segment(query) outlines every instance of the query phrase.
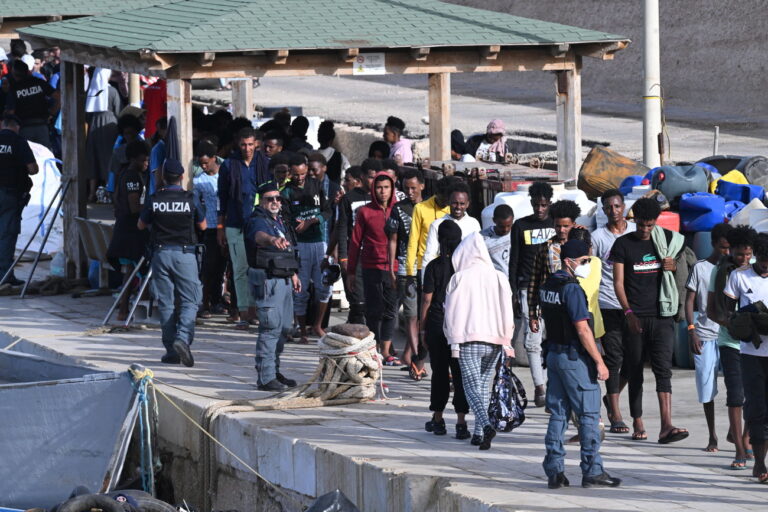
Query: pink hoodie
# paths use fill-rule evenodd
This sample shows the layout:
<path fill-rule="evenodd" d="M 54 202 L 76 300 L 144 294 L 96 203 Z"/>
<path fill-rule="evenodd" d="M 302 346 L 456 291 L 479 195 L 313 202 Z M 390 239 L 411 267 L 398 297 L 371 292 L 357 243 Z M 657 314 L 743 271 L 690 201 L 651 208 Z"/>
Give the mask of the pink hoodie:
<path fill-rule="evenodd" d="M 481 233 L 473 233 L 464 239 L 453 254 L 452 261 L 455 271 L 446 289 L 444 333 L 453 350 L 458 349 L 458 344 L 470 342 L 484 342 L 504 346 L 508 355 L 512 355 L 511 343 L 514 333 L 514 318 L 511 287 L 505 275 L 495 269 Z"/>

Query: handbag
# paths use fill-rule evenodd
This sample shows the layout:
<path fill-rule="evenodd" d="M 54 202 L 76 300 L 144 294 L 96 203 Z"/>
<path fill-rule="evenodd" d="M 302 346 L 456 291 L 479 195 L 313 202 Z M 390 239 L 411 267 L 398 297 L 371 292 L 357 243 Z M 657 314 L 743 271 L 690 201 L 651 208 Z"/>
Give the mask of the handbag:
<path fill-rule="evenodd" d="M 510 357 L 504 357 L 495 377 L 488 413 L 491 424 L 496 431 L 509 432 L 523 424 L 525 420 L 525 412 L 528 402 L 525 390 L 522 383 L 512 370 Z"/>

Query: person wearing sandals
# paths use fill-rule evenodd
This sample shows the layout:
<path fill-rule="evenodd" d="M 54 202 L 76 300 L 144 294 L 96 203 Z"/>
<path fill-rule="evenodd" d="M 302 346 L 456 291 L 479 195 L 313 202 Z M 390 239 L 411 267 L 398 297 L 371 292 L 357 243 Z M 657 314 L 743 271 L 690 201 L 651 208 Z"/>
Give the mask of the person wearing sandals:
<path fill-rule="evenodd" d="M 687 429 L 675 427 L 672 421 L 672 360 L 675 335 L 675 323 L 672 316 L 663 316 L 661 296 L 664 280 L 664 272 L 674 272 L 676 266 L 674 257 L 663 257 L 657 248 L 655 232 L 662 238 L 667 238 L 682 247 L 681 235 L 659 227 L 656 231 L 657 220 L 662 210 L 655 199 L 644 198 L 636 201 L 632 206 L 637 231 L 620 236 L 613 245 L 610 256 L 613 266 L 615 292 L 624 314 L 624 333 L 623 372 L 627 374 L 630 411 L 633 421 L 633 440 L 644 440 L 648 437 L 644 427 L 642 405 L 643 373 L 645 356 L 649 355 L 656 382 L 656 389 L 659 406 L 661 423 L 658 442 L 664 444 L 680 441 L 690 436 Z M 668 300 L 664 304 L 671 305 L 674 301 Z"/>
<path fill-rule="evenodd" d="M 707 305 L 707 316 L 719 324 L 718 345 L 723 373 L 723 379 L 726 390 L 726 406 L 728 407 L 729 429 L 727 440 L 734 443 L 736 452 L 730 468 L 736 470 L 743 470 L 747 468 L 747 460 L 754 458 L 747 429 L 743 422 L 744 388 L 742 378 L 740 341 L 732 337 L 726 327 L 726 307 L 724 289 L 731 272 L 749 264 L 753 254 L 754 240 L 758 233 L 749 226 L 739 225 L 727 233 L 730 257 L 722 259 L 712 272 L 709 283 Z"/>
<path fill-rule="evenodd" d="M 726 236 L 732 226 L 721 222 L 711 230 L 713 250 L 708 258 L 698 261 L 692 269 L 686 284 L 685 315 L 688 326 L 688 336 L 689 346 L 694 358 L 696 388 L 699 402 L 703 405 L 704 412 L 709 434 L 708 443 L 704 451 L 713 453 L 718 451 L 718 438 L 716 434 L 714 399 L 718 392 L 717 380 L 720 364 L 720 354 L 717 341 L 720 326 L 707 316 L 707 303 L 709 283 L 713 269 L 721 258 L 728 255 L 729 245 Z"/>
<path fill-rule="evenodd" d="M 355 222 L 349 246 L 347 277 L 347 287 L 353 291 L 356 287 L 356 273 L 358 262 L 361 267 L 366 311 L 365 320 L 370 331 L 374 333 L 379 350 L 384 359 L 384 366 L 401 366 L 402 364 L 393 353 L 392 340 L 397 302 L 397 289 L 393 287 L 389 277 L 389 269 L 397 263 L 389 261 L 389 240 L 385 230 L 385 225 L 393 210 L 395 185 L 394 181 L 388 173 L 379 171 L 373 180 L 371 201 L 357 210 Z"/>
<path fill-rule="evenodd" d="M 726 326 L 736 338 L 741 340 L 740 347 L 740 358 L 745 399 L 744 406 L 744 416 L 749 432 L 754 454 L 753 476 L 758 478 L 759 483 L 768 484 L 768 470 L 765 463 L 766 452 L 768 448 L 768 335 L 757 334 L 760 330 L 755 319 L 759 314 L 753 314 L 749 330 L 753 334 L 750 338 L 734 332 L 735 322 L 733 313 L 729 313 L 726 322 Z M 758 233 L 754 240 L 754 263 L 732 271 L 724 288 L 726 311 L 732 312 L 751 307 L 758 303 L 768 302 L 768 233 Z"/>
<path fill-rule="evenodd" d="M 561 246 L 561 269 L 550 275 L 540 288 L 539 295 L 542 313 L 547 329 L 545 346 L 548 384 L 545 404 L 551 413 L 545 438 L 546 455 L 543 462 L 543 467 L 548 478 L 548 488 L 553 489 L 570 486 L 564 472 L 565 466 L 564 436 L 571 411 L 578 417 L 581 457 L 582 487 L 604 486 L 615 487 L 620 486 L 621 480 L 610 476 L 605 470 L 599 451 L 601 442 L 598 425 L 600 410 L 600 387 L 597 380 L 607 380 L 609 373 L 595 342 L 586 294 L 577 280 L 588 278 L 592 270 L 589 247 L 585 241 L 573 239 Z"/>
<path fill-rule="evenodd" d="M 617 189 L 609 189 L 601 197 L 602 208 L 607 218 L 607 225 L 596 230 L 591 235 L 594 256 L 602 262 L 602 268 L 599 292 L 599 305 L 605 331 L 601 341 L 605 363 L 609 370 L 609 376 L 605 383 L 606 394 L 603 400 L 607 410 L 611 434 L 628 434 L 630 429 L 623 420 L 619 400 L 620 393 L 627 384 L 626 378 L 620 376 L 623 357 L 624 323 L 624 315 L 615 293 L 613 279 L 613 264 L 609 258 L 614 243 L 620 236 L 635 231 L 635 223 L 626 221 L 624 195 Z"/>
<path fill-rule="evenodd" d="M 470 411 L 464 391 L 460 367 L 458 359 L 452 358 L 450 348 L 443 329 L 445 292 L 454 270 L 451 258 L 462 239 L 461 228 L 454 222 L 450 220 L 442 223 L 438 228 L 439 256 L 431 261 L 424 269 L 424 278 L 420 322 L 420 335 L 428 350 L 432 372 L 429 409 L 433 412 L 432 418 L 425 425 L 425 430 L 436 435 L 445 435 L 447 431 L 443 414 L 451 392 L 451 381 L 453 384 L 453 405 L 457 416 L 456 431 L 456 438 L 461 440 L 471 438 L 464 416 Z"/>
<path fill-rule="evenodd" d="M 495 269 L 481 233 L 477 232 L 467 236 L 452 254 L 451 259 L 455 271 L 446 288 L 444 332 L 451 349 L 451 358 L 458 358 L 465 395 L 475 416 L 474 433 L 471 442 L 482 450 L 489 450 L 496 432 L 489 420 L 490 387 L 503 348 L 506 356 L 515 357 L 511 344 L 514 333 L 514 318 L 511 289 L 507 276 Z"/>

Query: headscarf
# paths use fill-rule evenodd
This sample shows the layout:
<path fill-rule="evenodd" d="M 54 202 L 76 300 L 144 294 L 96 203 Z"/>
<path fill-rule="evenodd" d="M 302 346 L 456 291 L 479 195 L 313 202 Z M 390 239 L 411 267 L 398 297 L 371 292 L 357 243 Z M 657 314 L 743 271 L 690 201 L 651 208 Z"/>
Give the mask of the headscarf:
<path fill-rule="evenodd" d="M 488 125 L 486 131 L 486 135 L 496 134 L 500 134 L 503 136 L 489 147 L 489 151 L 497 153 L 503 156 L 507 153 L 507 149 L 506 144 L 507 140 L 505 134 L 506 130 L 504 122 L 499 119 L 494 119 Z"/>

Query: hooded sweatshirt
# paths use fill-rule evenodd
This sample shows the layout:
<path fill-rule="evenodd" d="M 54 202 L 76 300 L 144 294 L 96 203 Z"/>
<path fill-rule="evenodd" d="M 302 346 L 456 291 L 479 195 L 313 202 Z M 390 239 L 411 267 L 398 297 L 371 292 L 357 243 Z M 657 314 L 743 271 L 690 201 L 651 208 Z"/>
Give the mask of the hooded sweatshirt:
<path fill-rule="evenodd" d="M 455 272 L 446 290 L 444 333 L 454 353 L 462 343 L 475 342 L 482 342 L 504 346 L 507 354 L 512 356 L 511 342 L 514 332 L 512 296 L 510 285 L 505 275 L 495 269 L 482 236 L 478 231 L 467 236 L 453 253 L 452 260 Z"/>
<path fill-rule="evenodd" d="M 363 269 L 376 269 L 389 271 L 388 236 L 384 228 L 396 201 L 394 196 L 395 184 L 391 177 L 385 172 L 378 172 L 375 179 L 382 176 L 389 180 L 392 186 L 392 195 L 386 208 L 379 204 L 374 191 L 371 195 L 371 201 L 357 210 L 355 222 L 349 246 L 348 263 L 348 272 L 355 272 L 356 267 L 359 259 Z M 398 262 L 393 262 L 396 271 Z"/>

